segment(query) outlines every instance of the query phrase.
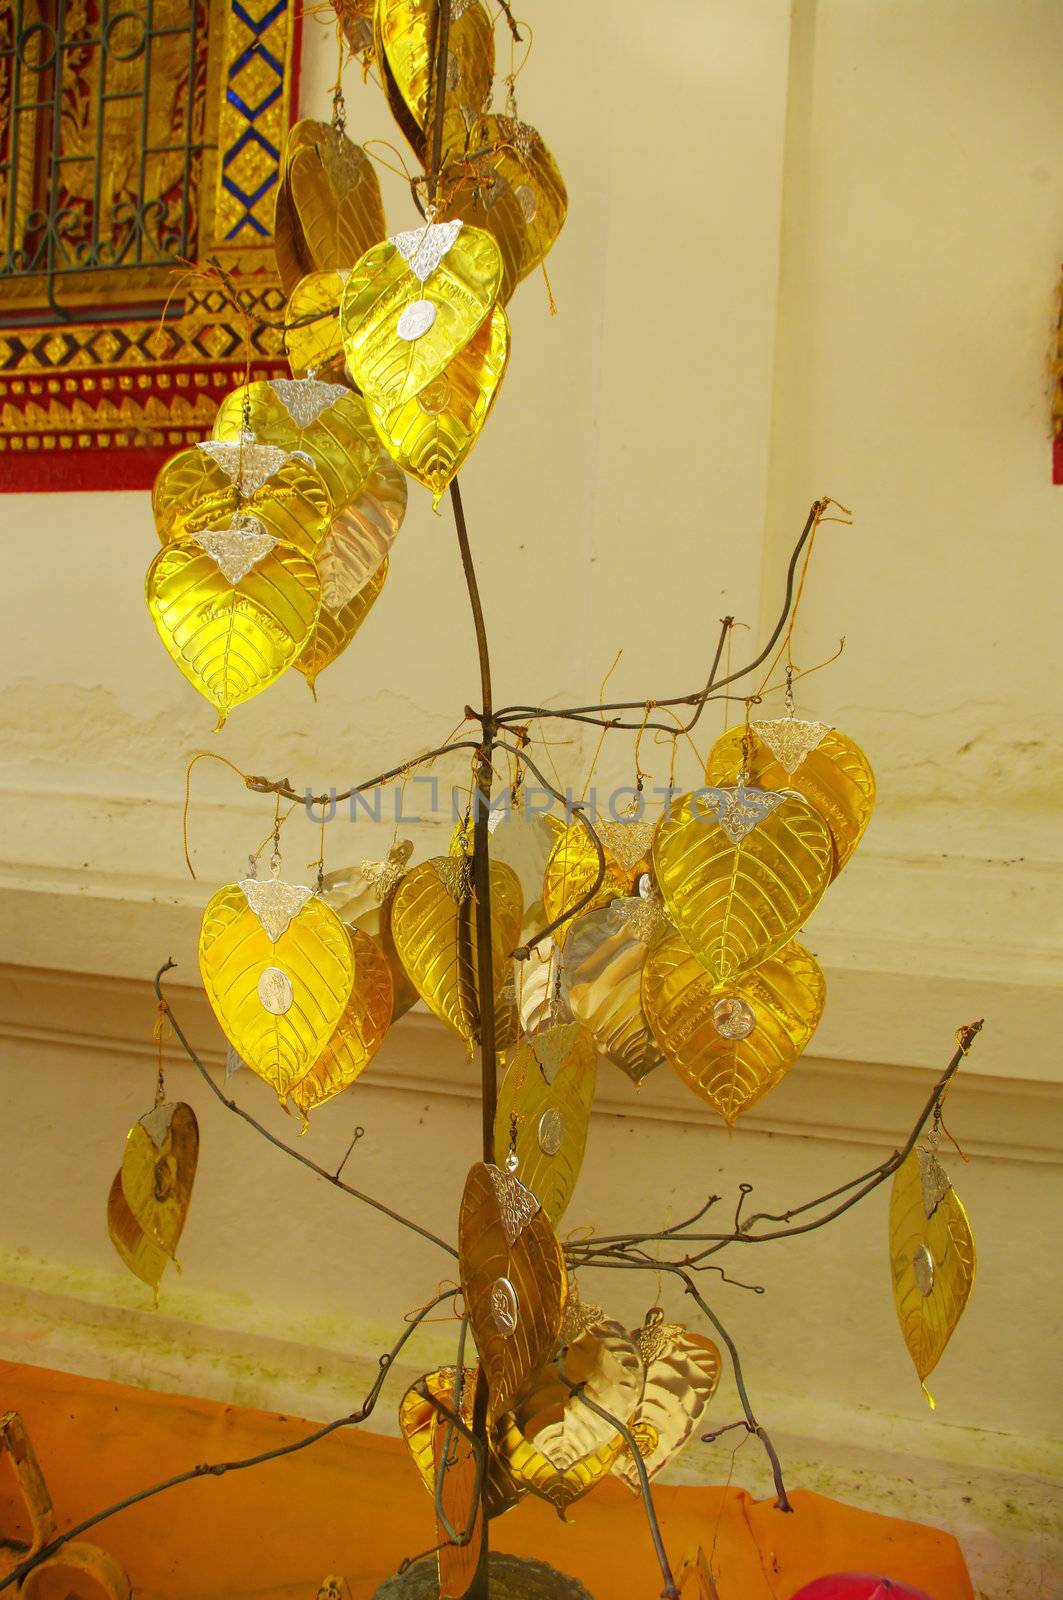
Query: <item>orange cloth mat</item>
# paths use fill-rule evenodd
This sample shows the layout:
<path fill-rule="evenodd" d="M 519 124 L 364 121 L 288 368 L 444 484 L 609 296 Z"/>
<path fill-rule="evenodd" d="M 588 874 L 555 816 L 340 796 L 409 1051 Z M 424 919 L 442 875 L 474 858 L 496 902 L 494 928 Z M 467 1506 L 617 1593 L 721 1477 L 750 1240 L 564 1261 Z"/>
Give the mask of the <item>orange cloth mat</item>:
<path fill-rule="evenodd" d="M 367 1600 L 405 1556 L 426 1550 L 435 1541 L 431 1504 L 399 1441 L 349 1428 L 300 1453 L 246 1471 L 195 1481 L 124 1511 L 83 1536 L 110 1551 L 127 1568 L 137 1600 L 313 1600 L 325 1574 L 344 1575 L 353 1600 Z M 299 1420 L 0 1362 L 0 1410 L 20 1411 L 39 1458 L 63 1529 L 137 1489 L 199 1463 L 224 1461 L 276 1447 L 310 1430 Z M 909 1583 L 936 1600 L 974 1600 L 970 1580 L 956 1540 L 944 1532 L 857 1510 L 800 1490 L 793 1494 L 795 1515 L 786 1516 L 737 1489 L 661 1487 L 654 1492 L 667 1550 L 676 1569 L 701 1546 L 715 1552 L 720 1600 L 788 1600 L 803 1584 L 822 1574 L 842 1570 L 871 1572 Z M 596 1600 L 656 1600 L 662 1584 L 641 1507 L 622 1484 L 610 1480 L 574 1508 L 566 1526 L 547 1504 L 530 1499 L 491 1527 L 496 1549 L 543 1559 L 584 1582 Z M 0 1536 L 13 1534 L 22 1515 L 8 1473 L 0 1474 Z M 693 1579 L 683 1598 L 699 1594 Z"/>

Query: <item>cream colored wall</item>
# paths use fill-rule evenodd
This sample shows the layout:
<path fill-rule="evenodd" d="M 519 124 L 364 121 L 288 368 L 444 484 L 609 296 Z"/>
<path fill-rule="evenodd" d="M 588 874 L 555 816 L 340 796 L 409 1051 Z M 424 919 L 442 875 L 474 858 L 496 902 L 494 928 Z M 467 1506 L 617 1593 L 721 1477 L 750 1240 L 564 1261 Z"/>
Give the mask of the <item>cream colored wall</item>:
<path fill-rule="evenodd" d="M 972 1158 L 955 1172 L 980 1240 L 981 1281 L 933 1386 L 941 1409 L 927 1414 L 892 1318 L 880 1197 L 830 1231 L 732 1264 L 764 1297 L 710 1281 L 714 1302 L 739 1338 L 757 1405 L 784 1445 L 794 1480 L 945 1523 L 962 1534 L 984 1595 L 1051 1594 L 1047 1517 L 1055 1315 L 1040 1219 L 1058 1192 L 1060 833 L 1050 790 L 1060 697 L 1051 658 L 1062 490 L 1050 488 L 1044 366 L 1063 225 L 1054 161 L 1063 12 L 1052 3 L 842 0 L 790 8 L 762 0 L 536 7 L 536 54 L 521 80 L 521 111 L 544 129 L 567 177 L 573 212 L 549 266 L 559 317 L 533 278 L 513 305 L 514 354 L 504 393 L 462 481 L 491 633 L 499 700 L 591 697 L 621 644 L 610 693 L 662 696 L 699 683 L 725 611 L 766 626 L 777 604 L 786 555 L 813 497 L 828 491 L 857 512 L 853 529 L 825 524 L 795 646 L 804 665 L 848 640 L 841 661 L 809 684 L 801 705 L 849 730 L 872 755 L 881 790 L 873 828 L 807 932 L 829 975 L 828 1013 L 801 1067 L 731 1139 L 660 1072 L 636 1098 L 608 1065 L 571 1223 L 612 1227 L 676 1217 L 693 1198 L 748 1178 L 767 1209 L 801 1200 L 881 1158 L 909 1124 L 961 1021 L 985 1014 L 986 1032 L 950 1102 L 950 1124 Z M 476 691 L 476 667 L 451 523 L 416 492 L 385 591 L 363 633 L 311 702 L 295 674 L 237 714 L 221 735 L 157 644 L 140 595 L 154 541 L 147 495 L 4 497 L 10 606 L 4 635 L 3 1034 L 5 1204 L 0 1212 L 0 1354 L 324 1415 L 345 1409 L 400 1313 L 428 1294 L 449 1263 L 287 1164 L 213 1103 L 183 1063 L 170 1076 L 203 1115 L 204 1155 L 179 1278 L 167 1284 L 157 1317 L 112 1257 L 101 1215 L 126 1128 L 151 1094 L 150 1012 L 143 980 L 170 952 L 179 959 L 177 1000 L 213 1062 L 217 1037 L 194 990 L 194 939 L 202 903 L 266 831 L 269 811 L 207 762 L 197 769 L 191 836 L 200 882 L 186 875 L 180 844 L 181 772 L 196 749 L 317 787 L 356 781 L 447 735 Z M 326 1163 L 365 1125 L 348 1177 L 446 1231 L 476 1139 L 478 1114 L 462 1054 L 425 1016 L 405 1020 L 356 1094 L 323 1111 L 303 1146 Z M 327 841 L 333 865 L 382 853 L 391 831 L 336 821 Z M 323 114 L 333 54 L 309 21 L 302 110 Z M 391 135 L 381 101 L 348 72 L 348 118 L 355 137 Z M 637 1316 L 654 1290 L 602 1278 L 583 1290 Z M 723 1478 L 731 1456 L 721 1446 L 685 1457 L 683 1471 Z M 450 1349 L 451 1329 L 435 1330 L 411 1356 L 411 1374 Z M 288 849 L 297 866 L 317 854 L 314 832 L 296 816 Z M 240 1097 L 280 1130 L 261 1085 L 237 1080 Z M 631 781 L 632 745 L 622 740 L 602 780 Z M 385 178 L 391 224 L 413 220 L 399 181 Z M 750 1444 L 733 1466 L 739 1480 L 766 1487 Z M 442 816 L 414 830 L 421 849 L 441 847 Z M 552 752 L 575 779 L 589 744 Z M 718 1423 L 736 1414 L 733 1384 L 715 1403 Z"/>

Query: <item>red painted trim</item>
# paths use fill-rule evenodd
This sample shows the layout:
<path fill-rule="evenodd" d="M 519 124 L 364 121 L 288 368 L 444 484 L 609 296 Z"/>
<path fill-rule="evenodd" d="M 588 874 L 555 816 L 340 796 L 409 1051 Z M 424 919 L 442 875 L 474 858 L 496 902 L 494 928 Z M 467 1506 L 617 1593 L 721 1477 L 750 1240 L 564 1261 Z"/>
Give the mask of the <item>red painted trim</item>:
<path fill-rule="evenodd" d="M 1055 435 L 1053 446 L 1053 471 L 1052 482 L 1056 485 L 1063 485 L 1063 432 Z"/>
<path fill-rule="evenodd" d="M 65 449 L 55 448 L 16 452 L 6 451 L 0 456 L 0 492 L 62 492 L 128 490 L 149 490 L 160 467 L 176 451 L 173 445 L 160 446 L 88 447 Z"/>

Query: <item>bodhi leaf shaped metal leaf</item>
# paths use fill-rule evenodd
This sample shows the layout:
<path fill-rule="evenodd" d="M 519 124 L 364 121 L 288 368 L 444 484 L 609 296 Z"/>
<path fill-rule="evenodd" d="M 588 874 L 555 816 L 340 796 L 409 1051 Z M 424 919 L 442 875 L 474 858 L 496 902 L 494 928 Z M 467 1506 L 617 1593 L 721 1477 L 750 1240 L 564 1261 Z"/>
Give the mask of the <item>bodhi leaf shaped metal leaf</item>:
<path fill-rule="evenodd" d="M 380 448 L 360 494 L 337 513 L 315 556 L 322 583 L 323 605 L 332 612 L 340 610 L 364 587 L 385 559 L 404 518 L 407 501 L 406 481 L 403 471 Z"/>
<path fill-rule="evenodd" d="M 130 1272 L 153 1289 L 157 1304 L 159 1286 L 170 1256 L 141 1229 L 130 1209 L 124 1195 L 121 1170 L 114 1177 L 109 1193 L 107 1207 L 108 1232 L 115 1249 Z"/>
<path fill-rule="evenodd" d="M 643 875 L 652 870 L 651 852 L 654 824 L 640 819 L 595 822 L 595 830 L 602 845 L 606 868 L 602 883 L 581 914 L 603 907 L 616 897 L 634 895 Z M 560 917 L 589 891 L 598 874 L 598 854 L 586 827 L 576 819 L 561 833 L 547 862 L 543 884 L 543 904 L 548 922 Z M 571 924 L 564 923 L 555 933 L 558 942 L 563 944 Z"/>
<path fill-rule="evenodd" d="M 193 1108 L 182 1102 L 162 1102 L 138 1121 L 129 1131 L 120 1174 L 122 1194 L 132 1216 L 146 1237 L 169 1257 L 174 1259 L 189 1208 L 199 1153 L 199 1129 Z"/>
<path fill-rule="evenodd" d="M 223 724 L 230 710 L 268 687 L 290 666 L 312 638 L 320 609 L 320 581 L 312 559 L 290 546 L 271 545 L 236 582 L 232 560 L 238 532 L 229 527 L 224 545 L 212 549 L 205 535 L 172 541 L 161 549 L 150 566 L 146 581 L 146 601 L 153 621 L 165 647 L 186 679 L 219 712 L 218 728 Z"/>
<path fill-rule="evenodd" d="M 372 162 L 365 150 L 329 124 L 315 123 L 315 138 L 287 143 L 285 179 L 302 248 L 299 254 L 306 263 L 303 271 L 326 271 L 348 268 L 387 233 L 379 182 Z"/>
<path fill-rule="evenodd" d="M 462 856 L 435 857 L 412 868 L 397 888 L 391 910 L 392 937 L 406 973 L 429 1008 L 471 1044 L 479 1029 L 479 999 L 477 991 L 477 939 L 475 910 L 470 890 L 468 862 Z M 493 974 L 496 1002 L 512 973 L 511 953 L 519 940 L 522 906 L 519 881 L 511 869 L 500 863 L 490 864 Z"/>
<path fill-rule="evenodd" d="M 368 411 L 381 443 L 401 468 L 432 491 L 435 505 L 467 458 L 485 424 L 504 377 L 509 353 L 509 326 L 505 311 L 497 305 L 475 334 L 434 379 L 398 406 L 382 406 L 371 400 Z"/>
<path fill-rule="evenodd" d="M 447 204 L 445 213 L 490 232 L 497 242 L 504 265 L 500 298 L 506 304 L 520 281 L 537 267 L 556 241 L 567 215 L 567 195 L 564 182 L 553 158 L 537 131 L 522 123 L 520 143 L 516 140 L 516 125 L 510 117 L 488 115 L 478 118 L 470 129 L 468 141 L 471 150 L 486 152 L 467 165 L 472 167 Z"/>
<path fill-rule="evenodd" d="M 375 51 L 390 107 L 404 135 L 422 162 L 427 152 L 426 130 L 433 125 L 436 87 L 433 71 L 436 12 L 434 0 L 377 0 L 374 22 Z M 468 124 L 481 112 L 492 86 L 494 70 L 494 36 L 492 23 L 479 0 L 453 9 L 448 44 L 443 132 L 443 151 L 464 148 Z"/>
<path fill-rule="evenodd" d="M 462 227 L 460 223 L 430 224 L 386 240 L 359 259 L 346 283 L 341 304 L 342 337 L 349 371 L 369 402 L 387 412 L 403 405 L 440 376 L 491 314 L 501 281 L 501 258 L 493 238 L 482 230 Z"/>
<path fill-rule="evenodd" d="M 561 1329 L 566 1297 L 566 1276 L 563 1256 L 554 1229 L 536 1200 L 510 1172 L 477 1162 L 468 1175 L 459 1213 L 459 1271 L 464 1302 L 489 1389 L 489 1415 L 493 1419 L 510 1409 L 520 1390 L 553 1354 Z"/>
<path fill-rule="evenodd" d="M 316 699 L 316 680 L 319 674 L 342 654 L 361 627 L 382 590 L 387 576 L 389 564 L 386 557 L 359 592 L 335 612 L 321 604 L 312 632 L 293 664 L 306 679 Z"/>
<path fill-rule="evenodd" d="M 566 1345 L 563 1360 L 544 1367 L 524 1390 L 511 1414 L 499 1428 L 499 1447 L 514 1479 L 554 1505 L 562 1516 L 569 1505 L 595 1487 L 612 1469 L 623 1447 L 623 1437 L 611 1423 L 596 1414 L 575 1395 L 561 1376 L 581 1385 L 588 1398 L 627 1425 L 643 1397 L 644 1367 L 635 1344 L 620 1325 L 603 1318 Z"/>
<path fill-rule="evenodd" d="M 718 987 L 678 933 L 660 940 L 647 955 L 642 978 L 642 1007 L 660 1048 L 680 1078 L 732 1127 L 738 1117 L 775 1087 L 806 1047 L 822 1016 L 826 995 L 825 977 L 814 957 L 795 940 L 741 977 Z"/>
<path fill-rule="evenodd" d="M 441 1412 L 412 1385 L 404 1396 L 399 1409 L 399 1426 L 426 1489 L 435 1496 L 435 1440 L 446 1432 L 447 1423 Z M 490 1519 L 503 1514 L 517 1504 L 527 1491 L 514 1481 L 493 1442 L 489 1439 L 487 1471 L 487 1512 Z M 456 1369 L 450 1366 L 428 1374 L 421 1381 L 428 1393 L 455 1411 Z M 460 1414 L 466 1425 L 471 1427 L 477 1372 L 466 1367 L 463 1374 Z"/>
<path fill-rule="evenodd" d="M 968 1303 L 975 1279 L 976 1257 L 973 1237 L 965 1209 L 952 1188 L 940 1195 L 940 1184 L 923 1185 L 927 1153 L 914 1148 L 894 1174 L 889 1212 L 889 1238 L 894 1297 L 901 1331 L 929 1405 L 936 1407 L 925 1381 L 937 1365 Z"/>
<path fill-rule="evenodd" d="M 866 755 L 847 735 L 821 724 L 800 724 L 824 730 L 791 771 L 785 766 L 769 742 L 768 730 L 785 730 L 791 719 L 781 719 L 773 723 L 753 723 L 754 740 L 749 755 L 749 782 L 768 790 L 791 790 L 802 794 L 830 828 L 834 846 L 832 876 L 836 876 L 849 859 L 867 827 L 875 802 L 875 779 Z M 709 753 L 706 776 L 709 784 L 730 784 L 743 769 L 743 727 L 735 727 L 722 734 Z M 780 745 L 781 754 L 789 753 Z"/>
<path fill-rule="evenodd" d="M 341 381 L 344 375 L 345 359 L 339 316 L 340 301 L 351 269 L 345 268 L 326 272 L 310 272 L 300 280 L 290 292 L 285 313 L 285 348 L 294 377 L 300 377 L 313 373 L 320 378 Z"/>
<path fill-rule="evenodd" d="M 232 390 L 219 407 L 213 429 L 214 440 L 238 442 L 246 411 L 257 438 L 280 446 L 285 452 L 306 455 L 320 476 L 330 500 L 330 529 L 346 508 L 357 500 L 376 461 L 379 448 L 363 399 L 345 386 L 310 377 L 254 383 Z"/>
<path fill-rule="evenodd" d="M 654 929 L 622 913 L 626 911 L 642 914 L 645 904 L 640 897 L 622 897 L 599 909 L 579 916 L 572 924 L 562 958 L 562 988 L 571 1013 L 589 1028 L 600 1050 L 637 1085 L 665 1059 L 642 1009 L 642 974 Z M 662 917 L 657 924 L 657 934 L 666 926 Z"/>
<path fill-rule="evenodd" d="M 667 909 L 688 946 L 717 984 L 737 978 L 783 947 L 811 914 L 830 880 L 834 857 L 830 829 L 805 798 L 793 792 L 772 792 L 740 786 L 702 790 L 681 797 L 657 826 L 653 848 L 656 875 Z"/>
<path fill-rule="evenodd" d="M 580 1023 L 569 1023 L 547 1030 L 545 1034 L 524 1040 L 510 1055 L 499 1091 L 495 1127 L 495 1160 L 504 1167 L 510 1150 L 511 1119 L 515 1119 L 517 1172 L 522 1183 L 535 1195 L 552 1223 L 557 1224 L 567 1208 L 580 1174 L 597 1074 L 597 1057 L 593 1037 Z M 540 1050 L 555 1057 L 549 1077 L 539 1059 Z"/>
<path fill-rule="evenodd" d="M 311 896 L 285 920 L 284 911 L 263 905 L 261 915 L 249 903 L 246 884 L 227 884 L 215 894 L 204 911 L 199 944 L 200 967 L 208 1000 L 229 1042 L 250 1068 L 272 1086 L 282 1102 L 318 1061 L 346 1011 L 355 980 L 355 961 L 350 934 L 335 912 L 319 898 Z M 272 882 L 259 884 L 260 890 L 302 888 Z"/>
<path fill-rule="evenodd" d="M 631 1426 L 648 1477 L 652 1479 L 685 1445 L 717 1388 L 721 1372 L 720 1352 L 714 1342 L 675 1323 L 666 1323 L 659 1307 L 653 1308 L 634 1337 L 645 1366 L 644 1392 Z M 612 1470 L 636 1494 L 642 1493 L 638 1472 L 625 1445 Z"/>
<path fill-rule="evenodd" d="M 358 867 L 342 869 L 324 876 L 324 894 L 345 923 L 366 933 L 376 941 L 388 962 L 393 988 L 393 1021 L 405 1013 L 418 999 L 417 991 L 407 976 L 395 947 L 391 932 L 391 909 L 395 892 L 406 870 L 413 848 L 411 841 L 401 839 L 393 846 L 384 862 L 363 861 Z"/>
<path fill-rule="evenodd" d="M 250 494 L 242 494 L 240 484 L 250 489 L 250 480 L 241 480 L 239 470 L 239 437 L 223 444 L 233 444 L 237 454 L 223 464 L 197 448 L 180 452 L 164 464 L 156 479 L 153 494 L 153 509 L 160 543 L 192 538 L 206 530 L 229 529 L 234 517 L 254 517 L 265 533 L 307 556 L 315 555 L 333 515 L 326 485 L 313 464 L 282 452 L 284 459 Z"/>
<path fill-rule="evenodd" d="M 311 1110 L 336 1096 L 354 1084 L 376 1054 L 392 1022 L 393 988 L 390 969 L 384 952 L 370 935 L 355 928 L 350 933 L 356 975 L 354 986 L 341 1020 L 320 1057 L 290 1092 L 291 1103 L 306 1123 Z"/>

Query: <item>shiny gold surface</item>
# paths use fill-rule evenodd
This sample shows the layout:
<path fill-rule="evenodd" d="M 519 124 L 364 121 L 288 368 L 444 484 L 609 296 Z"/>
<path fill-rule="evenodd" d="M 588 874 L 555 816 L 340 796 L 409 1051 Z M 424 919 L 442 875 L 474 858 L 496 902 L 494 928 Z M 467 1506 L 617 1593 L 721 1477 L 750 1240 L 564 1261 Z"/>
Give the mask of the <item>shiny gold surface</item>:
<path fill-rule="evenodd" d="M 721 1370 L 720 1352 L 712 1341 L 677 1324 L 665 1322 L 661 1310 L 654 1308 L 636 1338 L 645 1364 L 645 1386 L 631 1429 L 639 1443 L 645 1469 L 651 1479 L 676 1456 L 688 1440 L 718 1386 Z M 637 1470 L 625 1445 L 612 1470 L 636 1495 L 641 1493 Z"/>
<path fill-rule="evenodd" d="M 544 1210 L 537 1208 L 516 1232 L 513 1218 L 499 1198 L 499 1170 L 477 1162 L 470 1170 L 461 1202 L 458 1231 L 460 1278 L 465 1307 L 489 1388 L 489 1414 L 494 1419 L 509 1410 L 524 1385 L 552 1357 L 560 1332 L 566 1299 L 566 1273 L 560 1245 Z M 510 1285 L 516 1308 L 512 1326 L 504 1326 L 497 1315 L 496 1288 L 501 1283 Z"/>
<path fill-rule="evenodd" d="M 585 1148 L 597 1074 L 597 1056 L 592 1035 L 578 1022 L 547 1030 L 546 1046 L 552 1048 L 556 1063 L 553 1073 L 544 1070 L 545 1044 L 534 1037 L 525 1039 L 507 1058 L 506 1070 L 499 1087 L 495 1131 L 495 1161 L 503 1167 L 510 1152 L 511 1119 L 516 1118 L 517 1173 L 522 1183 L 535 1195 L 552 1223 L 557 1224 L 566 1210 L 577 1182 Z"/>
<path fill-rule="evenodd" d="M 440 1600 L 463 1600 L 475 1578 L 483 1545 L 483 1511 L 478 1489 L 477 1461 L 472 1441 L 458 1429 L 445 1426 L 432 1434 L 434 1470 L 437 1479 L 442 1478 L 438 1499 L 442 1517 L 437 1511 L 437 1554 Z"/>
<path fill-rule="evenodd" d="M 612 1470 L 624 1445 L 621 1433 L 582 1402 L 561 1378 L 561 1370 L 569 1382 L 582 1384 L 588 1398 L 627 1425 L 635 1413 L 643 1394 L 644 1366 L 634 1342 L 618 1324 L 603 1319 L 566 1346 L 563 1363 L 550 1363 L 525 1387 L 511 1414 L 499 1427 L 498 1446 L 514 1479 L 562 1511 L 592 1488 Z"/>
<path fill-rule="evenodd" d="M 420 159 L 427 151 L 426 132 L 433 119 L 435 86 L 432 73 L 435 0 L 377 0 L 374 21 L 375 51 L 394 116 Z M 494 36 L 492 24 L 479 0 L 474 0 L 461 14 L 452 18 L 448 42 L 449 53 L 442 142 L 446 151 L 464 148 L 467 124 L 482 110 L 492 84 L 494 68 Z"/>
<path fill-rule="evenodd" d="M 293 549 L 278 544 L 235 585 L 224 576 L 212 556 L 191 540 L 175 540 L 161 549 L 148 570 L 145 600 L 164 646 L 188 682 L 218 710 L 220 727 L 231 709 L 264 690 L 292 664 L 311 639 L 320 610 L 320 581 L 312 561 Z"/>
<path fill-rule="evenodd" d="M 324 884 L 326 898 L 344 922 L 366 933 L 376 941 L 388 962 L 393 991 L 393 1022 L 405 1013 L 418 999 L 417 990 L 410 981 L 396 951 L 391 932 L 391 908 L 395 892 L 409 858 L 409 847 L 400 842 L 386 863 L 363 862 L 360 868 L 344 868 L 325 875 Z"/>
<path fill-rule="evenodd" d="M 300 122 L 294 126 L 286 148 L 285 199 L 291 224 L 291 238 L 303 273 L 351 268 L 366 251 L 384 238 L 387 230 L 380 187 L 373 162 L 363 149 L 329 124 Z"/>
<path fill-rule="evenodd" d="M 738 977 L 775 953 L 795 934 L 814 909 L 829 882 L 834 860 L 832 836 L 825 822 L 806 800 L 797 794 L 789 796 L 735 844 L 696 794 L 680 797 L 658 825 L 652 848 L 656 874 L 668 911 L 689 946 L 717 984 Z"/>
<path fill-rule="evenodd" d="M 563 914 L 589 890 L 597 877 L 598 855 L 586 828 L 575 820 L 559 836 L 546 865 L 542 897 L 547 920 L 552 921 Z M 604 906 L 617 897 L 634 895 L 642 875 L 653 870 L 651 857 L 652 829 L 648 824 L 634 823 L 596 824 L 606 863 L 605 876 L 599 889 L 580 915 Z M 564 943 L 572 923 L 565 923 L 555 934 L 558 943 Z"/>
<path fill-rule="evenodd" d="M 356 975 L 354 986 L 341 1020 L 324 1051 L 307 1074 L 290 1092 L 290 1102 L 305 1120 L 310 1111 L 353 1085 L 368 1065 L 384 1040 L 392 1020 L 393 988 L 390 968 L 383 950 L 369 934 L 355 928 L 350 933 Z"/>
<path fill-rule="evenodd" d="M 300 279 L 289 293 L 284 319 L 285 323 L 284 344 L 293 375 L 299 378 L 313 371 L 317 377 L 339 382 L 343 379 L 345 364 L 344 344 L 340 328 L 339 307 L 349 272 L 344 270 L 309 273 Z"/>
<path fill-rule="evenodd" d="M 337 610 L 332 610 L 322 603 L 309 637 L 293 664 L 303 675 L 313 691 L 319 674 L 343 653 L 363 624 L 382 590 L 387 577 L 389 564 L 386 556 L 361 590 Z"/>
<path fill-rule="evenodd" d="M 434 1440 L 438 1433 L 446 1430 L 447 1422 L 434 1407 L 411 1387 L 404 1396 L 399 1409 L 399 1427 L 426 1489 L 434 1494 L 435 1472 Z M 487 1473 L 487 1510 L 490 1519 L 502 1514 L 517 1504 L 526 1491 L 523 1485 L 516 1484 L 501 1457 L 491 1444 L 489 1450 Z M 450 1366 L 427 1374 L 424 1381 L 429 1392 L 453 1410 L 455 1389 L 456 1369 Z M 477 1371 L 466 1368 L 463 1375 L 461 1415 L 467 1426 L 471 1426 Z"/>
<path fill-rule="evenodd" d="M 405 471 L 431 490 L 436 502 L 463 464 L 483 428 L 504 377 L 509 353 L 509 325 L 505 311 L 497 305 L 474 335 L 438 375 L 416 395 L 398 406 L 384 407 L 370 401 L 369 414 L 383 447 Z"/>
<path fill-rule="evenodd" d="M 160 543 L 188 537 L 210 528 L 225 525 L 232 514 L 252 514 L 262 523 L 264 530 L 280 541 L 307 556 L 314 555 L 324 537 L 332 514 L 328 491 L 316 468 L 295 458 L 284 462 L 254 493 L 243 497 L 236 483 L 207 453 L 195 447 L 172 456 L 158 473 L 152 494 L 152 507 Z"/>
<path fill-rule="evenodd" d="M 622 904 L 619 897 L 603 908 L 579 916 L 573 923 L 565 945 L 562 967 L 563 994 L 573 1015 L 589 1028 L 599 1049 L 637 1085 L 665 1059 L 648 1023 L 642 1004 L 642 976 L 648 946 L 633 930 L 630 923 L 613 909 Z M 625 906 L 636 903 L 629 897 L 622 897 Z"/>
<path fill-rule="evenodd" d="M 148 1239 L 169 1257 L 174 1258 L 189 1209 L 199 1153 L 199 1131 L 194 1109 L 182 1102 L 163 1102 L 132 1126 L 128 1134 L 120 1174 L 122 1193 L 133 1219 Z"/>
<path fill-rule="evenodd" d="M 894 1298 L 902 1335 L 930 1406 L 935 1404 L 924 1383 L 939 1361 L 971 1296 L 976 1270 L 975 1244 L 966 1211 L 953 1189 L 949 1188 L 928 1218 L 925 1211 L 918 1149 L 912 1151 L 893 1177 L 889 1217 L 889 1244 Z M 928 1252 L 932 1287 L 924 1293 L 927 1279 L 918 1269 L 917 1252 Z"/>
<path fill-rule="evenodd" d="M 460 218 L 493 234 L 504 262 L 500 300 L 507 303 L 519 282 L 537 267 L 557 240 L 567 213 L 567 196 L 564 181 L 553 157 L 538 133 L 530 129 L 522 139 L 526 152 L 514 143 L 514 124 L 509 118 L 489 115 L 478 118 L 468 132 L 469 150 L 487 152 L 473 162 L 473 177 L 463 176 L 441 215 Z"/>
<path fill-rule="evenodd" d="M 392 937 L 406 973 L 429 1008 L 471 1044 L 478 1031 L 479 1004 L 476 977 L 477 937 L 466 864 L 457 857 L 438 857 L 419 864 L 408 872 L 396 891 L 391 910 Z M 522 907 L 519 880 L 509 867 L 493 862 L 490 869 L 493 967 L 496 1000 L 511 974 L 510 953 L 519 941 Z"/>
<path fill-rule="evenodd" d="M 501 283 L 501 258 L 493 238 L 482 230 L 465 226 L 433 272 L 421 283 L 396 246 L 388 240 L 370 250 L 357 262 L 344 287 L 340 315 L 344 350 L 350 373 L 368 400 L 386 412 L 402 406 L 440 377 L 490 314 Z M 432 326 L 417 339 L 403 339 L 397 332 L 399 318 L 416 301 L 431 301 L 436 313 Z"/>
<path fill-rule="evenodd" d="M 275 1090 L 281 1103 L 319 1059 L 345 1012 L 355 981 L 355 963 L 351 937 L 336 913 L 318 897 L 311 897 L 276 941 L 271 941 L 238 883 L 221 887 L 205 908 L 199 943 L 200 968 L 207 996 L 225 1035 L 243 1061 Z M 260 977 L 266 968 L 279 967 L 291 981 L 296 1002 L 280 1016 L 265 1010 L 257 990 Z"/>
<path fill-rule="evenodd" d="M 875 779 L 869 760 L 857 744 L 837 729 L 830 729 L 790 775 L 754 732 L 749 765 L 749 783 L 767 789 L 790 789 L 801 793 L 826 822 L 835 844 L 832 876 L 836 876 L 852 855 L 870 820 L 875 800 Z M 711 785 L 732 783 L 742 768 L 743 728 L 739 726 L 724 732 L 711 749 L 706 768 L 706 782 Z"/>
<path fill-rule="evenodd" d="M 332 526 L 338 516 L 358 499 L 378 458 L 379 447 L 362 398 L 350 390 L 339 396 L 315 419 L 302 426 L 296 421 L 272 383 L 258 382 L 232 390 L 220 406 L 211 432 L 214 440 L 239 441 L 247 406 L 248 424 L 258 440 L 278 446 L 289 452 L 300 451 L 310 456 L 329 496 Z"/>
<path fill-rule="evenodd" d="M 737 1117 L 773 1089 L 806 1047 L 819 1022 L 825 1004 L 826 988 L 823 972 L 813 956 L 794 940 L 742 977 L 717 987 L 679 934 L 673 933 L 651 948 L 642 974 L 643 1010 L 661 1050 L 680 1078 L 732 1127 Z M 736 996 L 753 1008 L 757 1023 L 747 1038 L 724 1038 L 714 1024 L 713 1007 L 724 996 Z"/>
<path fill-rule="evenodd" d="M 323 604 L 331 610 L 339 609 L 364 587 L 385 558 L 404 518 L 407 502 L 406 477 L 383 450 L 378 450 L 375 461 L 359 494 L 334 515 L 332 523 L 317 551 L 316 560 L 321 579 Z"/>

